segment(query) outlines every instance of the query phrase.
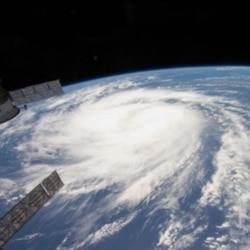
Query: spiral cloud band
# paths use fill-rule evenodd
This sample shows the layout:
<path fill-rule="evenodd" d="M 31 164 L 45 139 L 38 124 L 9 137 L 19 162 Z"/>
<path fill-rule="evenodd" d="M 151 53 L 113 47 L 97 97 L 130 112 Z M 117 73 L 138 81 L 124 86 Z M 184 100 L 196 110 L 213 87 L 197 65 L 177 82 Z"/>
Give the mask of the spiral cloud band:
<path fill-rule="evenodd" d="M 224 249 L 248 249 L 250 245 L 249 235 L 250 229 L 249 219 L 250 209 L 250 177 L 249 164 L 250 160 L 249 103 L 242 97 L 243 93 L 250 92 L 249 87 L 244 83 L 237 85 L 237 79 L 233 78 L 229 81 L 222 77 L 207 77 L 203 79 L 198 78 L 187 81 L 163 78 L 152 72 L 144 76 L 143 81 L 138 77 L 126 76 L 120 80 L 109 78 L 100 83 L 69 87 L 65 96 L 34 105 L 9 125 L 1 125 L 1 147 L 2 153 L 12 143 L 13 147 L 9 154 L 13 154 L 19 161 L 19 166 L 12 166 L 13 173 L 2 171 L 0 195 L 4 198 L 5 205 L 14 204 L 15 198 L 28 192 L 41 178 L 54 169 L 58 171 L 66 185 L 50 205 L 46 207 L 41 215 L 45 220 L 59 218 L 58 241 L 55 245 L 57 249 L 98 249 L 99 244 L 104 244 L 117 235 L 121 235 L 120 240 L 125 244 L 128 234 L 132 242 L 145 242 L 145 249 Z M 36 234 L 34 238 L 47 238 L 51 230 L 45 225 L 40 234 Z M 141 235 L 149 235 L 145 239 Z"/>

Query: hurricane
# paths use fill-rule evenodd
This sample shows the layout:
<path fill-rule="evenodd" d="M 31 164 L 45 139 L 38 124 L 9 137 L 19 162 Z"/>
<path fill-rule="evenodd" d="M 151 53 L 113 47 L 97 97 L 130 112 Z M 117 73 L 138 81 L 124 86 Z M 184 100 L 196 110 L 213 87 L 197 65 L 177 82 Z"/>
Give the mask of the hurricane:
<path fill-rule="evenodd" d="M 65 184 L 61 191 L 29 222 L 31 230 L 27 228 L 12 241 L 7 249 L 12 249 L 19 244 L 37 247 L 43 242 L 49 242 L 47 249 L 119 249 L 146 249 L 250 249 L 250 243 L 250 127 L 249 123 L 250 111 L 249 99 L 250 95 L 250 68 L 226 67 L 215 68 L 191 68 L 149 71 L 105 78 L 77 84 L 65 88 L 65 95 L 33 104 L 12 121 L 0 126 L 1 139 L 0 144 L 1 159 L 0 168 L 0 207 L 4 208 L 2 214 L 28 192 L 47 174 L 56 169 Z"/>

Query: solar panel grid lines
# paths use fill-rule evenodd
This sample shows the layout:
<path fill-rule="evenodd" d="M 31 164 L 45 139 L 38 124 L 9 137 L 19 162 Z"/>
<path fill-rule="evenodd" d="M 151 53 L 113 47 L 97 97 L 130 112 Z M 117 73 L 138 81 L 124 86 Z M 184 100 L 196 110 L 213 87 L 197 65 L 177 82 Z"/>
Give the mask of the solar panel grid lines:
<path fill-rule="evenodd" d="M 46 189 L 49 193 L 49 194 L 53 196 L 55 194 L 56 190 L 60 189 L 63 185 L 64 185 L 57 172 L 55 171 L 53 172 L 52 172 L 50 176 L 43 180 L 42 183 Z"/>
<path fill-rule="evenodd" d="M 63 94 L 63 91 L 59 80 L 56 80 L 52 81 L 46 82 L 39 84 L 33 85 L 20 89 L 14 90 L 9 92 L 9 95 L 14 104 L 18 106 L 32 102 L 38 101 L 44 99 Z"/>
<path fill-rule="evenodd" d="M 23 198 L 4 215 L 0 220 L 0 249 L 20 230 L 22 226 L 24 226 L 27 221 L 37 212 L 51 197 L 61 189 L 64 184 L 56 171 L 54 171 L 46 178 L 34 188 Z"/>

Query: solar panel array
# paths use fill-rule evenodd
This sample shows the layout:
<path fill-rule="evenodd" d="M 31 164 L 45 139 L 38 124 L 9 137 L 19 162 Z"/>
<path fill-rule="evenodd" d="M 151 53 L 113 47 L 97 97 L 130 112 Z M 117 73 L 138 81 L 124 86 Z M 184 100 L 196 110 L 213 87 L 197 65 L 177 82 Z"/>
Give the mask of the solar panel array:
<path fill-rule="evenodd" d="M 61 189 L 64 184 L 55 170 L 46 178 L 39 184 L 8 212 L 0 219 L 0 249 L 12 238 L 31 217 L 57 192 Z"/>
<path fill-rule="evenodd" d="M 59 95 L 63 94 L 63 91 L 59 80 L 54 80 L 56 81 L 51 81 L 35 85 L 30 86 L 20 89 L 14 90 L 9 92 L 9 95 L 12 100 L 16 106 L 18 106 L 37 101 L 44 99 L 50 98 L 50 97 Z"/>

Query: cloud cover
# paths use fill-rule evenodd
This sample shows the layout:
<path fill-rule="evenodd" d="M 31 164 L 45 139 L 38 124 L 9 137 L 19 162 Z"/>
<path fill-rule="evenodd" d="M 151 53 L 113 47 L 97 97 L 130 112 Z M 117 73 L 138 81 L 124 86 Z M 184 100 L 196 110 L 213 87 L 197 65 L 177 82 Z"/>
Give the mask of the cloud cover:
<path fill-rule="evenodd" d="M 134 221 L 140 214 L 144 214 L 143 228 L 149 228 L 155 215 L 161 210 L 160 218 L 163 218 L 156 229 L 159 238 L 154 242 L 155 249 L 187 249 L 200 239 L 204 248 L 212 249 L 219 246 L 222 250 L 237 246 L 237 239 L 242 238 L 241 244 L 246 248 L 250 243 L 246 236 L 249 231 L 250 176 L 248 151 L 250 139 L 249 130 L 246 125 L 247 121 L 242 114 L 249 114 L 239 101 L 220 95 L 207 95 L 203 92 L 193 89 L 170 88 L 163 85 L 158 88 L 148 88 L 125 78 L 123 81 L 84 87 L 74 91 L 69 91 L 64 97 L 47 101 L 33 106 L 30 110 L 24 113 L 9 126 L 5 125 L 1 126 L 1 148 L 7 147 L 9 136 L 15 137 L 13 151 L 20 160 L 20 164 L 14 171 L 19 177 L 6 175 L 0 185 L 6 192 L 16 185 L 23 187 L 22 194 L 31 190 L 35 184 L 51 171 L 57 169 L 63 180 L 65 185 L 58 195 L 55 203 L 50 204 L 49 218 L 56 218 L 69 214 L 62 223 L 61 241 L 56 249 L 76 249 L 97 244 L 117 233 Z M 214 221 L 211 216 L 218 216 L 218 221 Z M 156 81 L 156 76 L 149 78 Z"/>

